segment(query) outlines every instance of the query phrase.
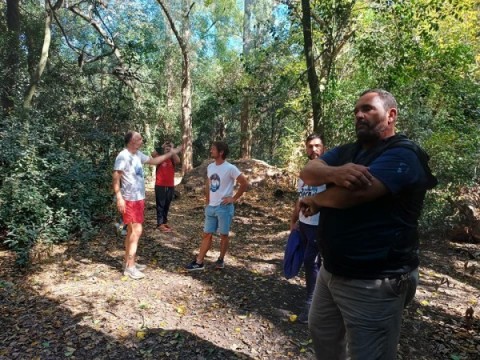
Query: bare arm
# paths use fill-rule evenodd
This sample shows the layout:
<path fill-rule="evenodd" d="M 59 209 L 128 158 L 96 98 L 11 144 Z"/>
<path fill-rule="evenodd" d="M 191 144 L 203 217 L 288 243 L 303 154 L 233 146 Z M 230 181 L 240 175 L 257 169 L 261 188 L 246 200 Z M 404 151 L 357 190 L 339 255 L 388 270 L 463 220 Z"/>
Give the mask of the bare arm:
<path fill-rule="evenodd" d="M 172 155 L 172 159 L 174 163 L 175 164 L 179 164 L 180 162 L 180 158 L 176 153 Z"/>
<path fill-rule="evenodd" d="M 300 201 L 296 201 L 291 215 L 290 226 L 290 231 L 292 231 L 298 225 L 296 225 L 299 218 L 300 206 Z"/>
<path fill-rule="evenodd" d="M 334 184 L 338 186 L 353 190 L 362 188 L 371 185 L 373 177 L 369 172 L 366 166 L 350 163 L 340 166 L 329 166 L 322 160 L 316 159 L 308 162 L 306 166 L 300 171 L 300 177 L 306 184 L 316 186 L 324 184 Z"/>
<path fill-rule="evenodd" d="M 177 158 L 178 158 L 177 154 L 181 151 L 182 147 L 180 146 L 173 149 L 169 152 L 165 154 L 160 155 L 153 157 L 151 157 L 144 163 L 152 165 L 157 165 L 168 159 L 174 157 L 172 156 L 177 156 Z"/>
<path fill-rule="evenodd" d="M 318 212 L 320 207 L 327 207 L 340 209 L 349 208 L 378 198 L 388 193 L 388 190 L 383 183 L 374 177 L 372 177 L 371 186 L 361 188 L 354 190 L 350 190 L 344 187 L 338 186 L 329 187 L 326 191 L 319 193 L 314 196 L 304 198 L 300 200 L 300 207 L 305 216 L 310 216 Z"/>
<path fill-rule="evenodd" d="M 122 171 L 117 170 L 113 172 L 113 182 L 112 180 L 113 189 L 116 199 L 117 208 L 120 213 L 124 213 L 125 211 L 125 202 L 121 193 L 120 180 L 122 175 Z"/>
<path fill-rule="evenodd" d="M 207 176 L 205 179 L 205 193 L 206 205 L 210 204 L 209 203 L 210 186 L 209 179 Z"/>
<path fill-rule="evenodd" d="M 239 188 L 233 197 L 227 197 L 223 198 L 222 204 L 235 203 L 243 194 L 247 189 L 249 184 L 247 178 L 242 174 L 240 174 L 236 179 L 236 181 L 240 184 Z"/>

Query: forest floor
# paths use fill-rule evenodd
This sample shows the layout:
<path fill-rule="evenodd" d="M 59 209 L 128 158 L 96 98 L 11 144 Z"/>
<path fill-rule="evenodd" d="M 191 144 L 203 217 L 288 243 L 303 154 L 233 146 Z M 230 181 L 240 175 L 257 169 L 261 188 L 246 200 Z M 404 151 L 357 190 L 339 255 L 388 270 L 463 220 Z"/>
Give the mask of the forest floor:
<path fill-rule="evenodd" d="M 122 275 L 123 238 L 116 235 L 113 224 L 106 224 L 96 237 L 87 242 L 72 241 L 40 251 L 28 270 L 21 272 L 15 267 L 13 253 L 0 250 L 0 321 L 3 329 L 0 333 L 0 359 L 289 359 L 315 359 L 307 326 L 292 320 L 301 310 L 305 293 L 303 277 L 286 280 L 282 273 L 283 252 L 288 232 L 288 220 L 296 194 L 292 191 L 276 191 L 276 186 L 257 187 L 247 193 L 236 208 L 230 249 L 224 270 L 214 270 L 213 265 L 218 255 L 218 237 L 206 259 L 206 268 L 204 272 L 186 273 L 182 267 L 193 259 L 198 248 L 202 232 L 204 203 L 202 194 L 183 190 L 180 184 L 181 197 L 172 203 L 169 222 L 175 231 L 164 234 L 155 228 L 155 203 L 152 189 L 148 190 L 144 231 L 139 248 L 140 260 L 148 266 L 145 280 L 132 280 Z M 443 239 L 423 239 L 421 278 L 415 301 L 405 310 L 399 350 L 399 359 L 478 359 L 480 351 L 480 280 L 480 245 L 453 243 Z M 468 307 L 474 311 L 471 317 L 467 311 Z"/>

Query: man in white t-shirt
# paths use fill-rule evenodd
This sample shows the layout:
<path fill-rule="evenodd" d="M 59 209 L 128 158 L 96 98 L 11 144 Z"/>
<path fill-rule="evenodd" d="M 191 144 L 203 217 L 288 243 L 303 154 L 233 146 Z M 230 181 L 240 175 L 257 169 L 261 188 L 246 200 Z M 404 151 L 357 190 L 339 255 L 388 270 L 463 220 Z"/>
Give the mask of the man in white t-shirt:
<path fill-rule="evenodd" d="M 216 269 L 224 269 L 224 257 L 227 251 L 229 242 L 229 232 L 234 213 L 234 204 L 242 195 L 246 190 L 248 186 L 248 182 L 246 178 L 237 167 L 225 160 L 229 152 L 228 145 L 223 142 L 217 141 L 212 144 L 210 151 L 211 156 L 215 161 L 208 165 L 205 191 L 206 201 L 204 232 L 199 252 L 195 260 L 186 266 L 186 270 L 193 271 L 204 270 L 204 259 L 212 244 L 212 235 L 218 230 L 221 239 L 220 244 L 220 255 L 215 265 Z M 233 193 L 234 187 L 236 180 L 240 185 L 234 196 Z"/>
<path fill-rule="evenodd" d="M 306 289 L 307 295 L 304 307 L 298 318 L 299 323 L 308 323 L 308 315 L 313 296 L 317 276 L 321 263 L 321 259 L 316 242 L 320 213 L 310 216 L 305 216 L 300 209 L 299 201 L 297 201 L 291 216 L 290 229 L 298 228 L 305 249 L 304 256 L 304 265 L 306 281 Z M 320 136 L 316 134 L 312 134 L 307 137 L 305 144 L 307 157 L 311 160 L 318 158 L 323 154 L 323 144 Z M 307 185 L 299 178 L 297 187 L 300 199 L 308 196 L 312 196 L 325 190 L 326 185 L 314 186 Z"/>
<path fill-rule="evenodd" d="M 141 272 L 147 266 L 136 263 L 136 253 L 139 239 L 142 233 L 143 229 L 145 198 L 145 182 L 143 168 L 143 164 L 157 165 L 177 154 L 181 151 L 181 147 L 173 148 L 169 152 L 157 157 L 153 158 L 144 154 L 139 150 L 143 142 L 142 136 L 138 132 L 130 131 L 124 137 L 126 148 L 119 153 L 115 161 L 113 176 L 113 188 L 116 199 L 117 208 L 122 215 L 124 224 L 128 225 L 125 244 L 124 275 L 129 276 L 134 279 L 141 279 L 145 275 Z"/>

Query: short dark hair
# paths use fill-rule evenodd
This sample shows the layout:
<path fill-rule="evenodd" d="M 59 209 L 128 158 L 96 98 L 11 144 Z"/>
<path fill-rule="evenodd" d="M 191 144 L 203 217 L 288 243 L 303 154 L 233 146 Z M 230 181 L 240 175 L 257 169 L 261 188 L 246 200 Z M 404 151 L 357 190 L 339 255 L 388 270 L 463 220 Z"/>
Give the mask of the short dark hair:
<path fill-rule="evenodd" d="M 213 147 L 214 145 L 218 152 L 223 152 L 222 157 L 222 159 L 226 159 L 229 153 L 229 149 L 228 144 L 222 141 L 216 141 L 212 143 L 212 145 Z"/>
<path fill-rule="evenodd" d="M 135 131 L 129 131 L 125 134 L 124 139 L 125 147 L 130 142 L 132 138 L 135 133 Z"/>
<path fill-rule="evenodd" d="M 311 141 L 312 140 L 316 139 L 320 139 L 323 145 L 323 140 L 321 136 L 320 135 L 316 133 L 313 133 L 311 134 L 306 138 L 305 143 L 307 143 Z"/>
<path fill-rule="evenodd" d="M 360 96 L 360 97 L 370 93 L 375 93 L 379 96 L 383 103 L 384 109 L 387 110 L 393 108 L 397 109 L 398 111 L 398 105 L 396 100 L 394 96 L 389 92 L 385 90 L 378 88 L 372 88 L 374 89 L 369 89 L 363 92 Z"/>

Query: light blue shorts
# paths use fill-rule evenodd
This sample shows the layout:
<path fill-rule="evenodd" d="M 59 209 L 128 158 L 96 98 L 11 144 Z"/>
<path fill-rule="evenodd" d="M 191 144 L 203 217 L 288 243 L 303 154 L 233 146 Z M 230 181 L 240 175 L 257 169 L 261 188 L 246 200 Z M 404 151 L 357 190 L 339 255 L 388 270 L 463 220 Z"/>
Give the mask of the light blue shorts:
<path fill-rule="evenodd" d="M 218 231 L 221 235 L 228 235 L 234 214 L 234 204 L 225 204 L 227 205 L 212 206 L 208 205 L 205 209 L 205 217 L 204 232 L 209 234 L 214 233 Z"/>

